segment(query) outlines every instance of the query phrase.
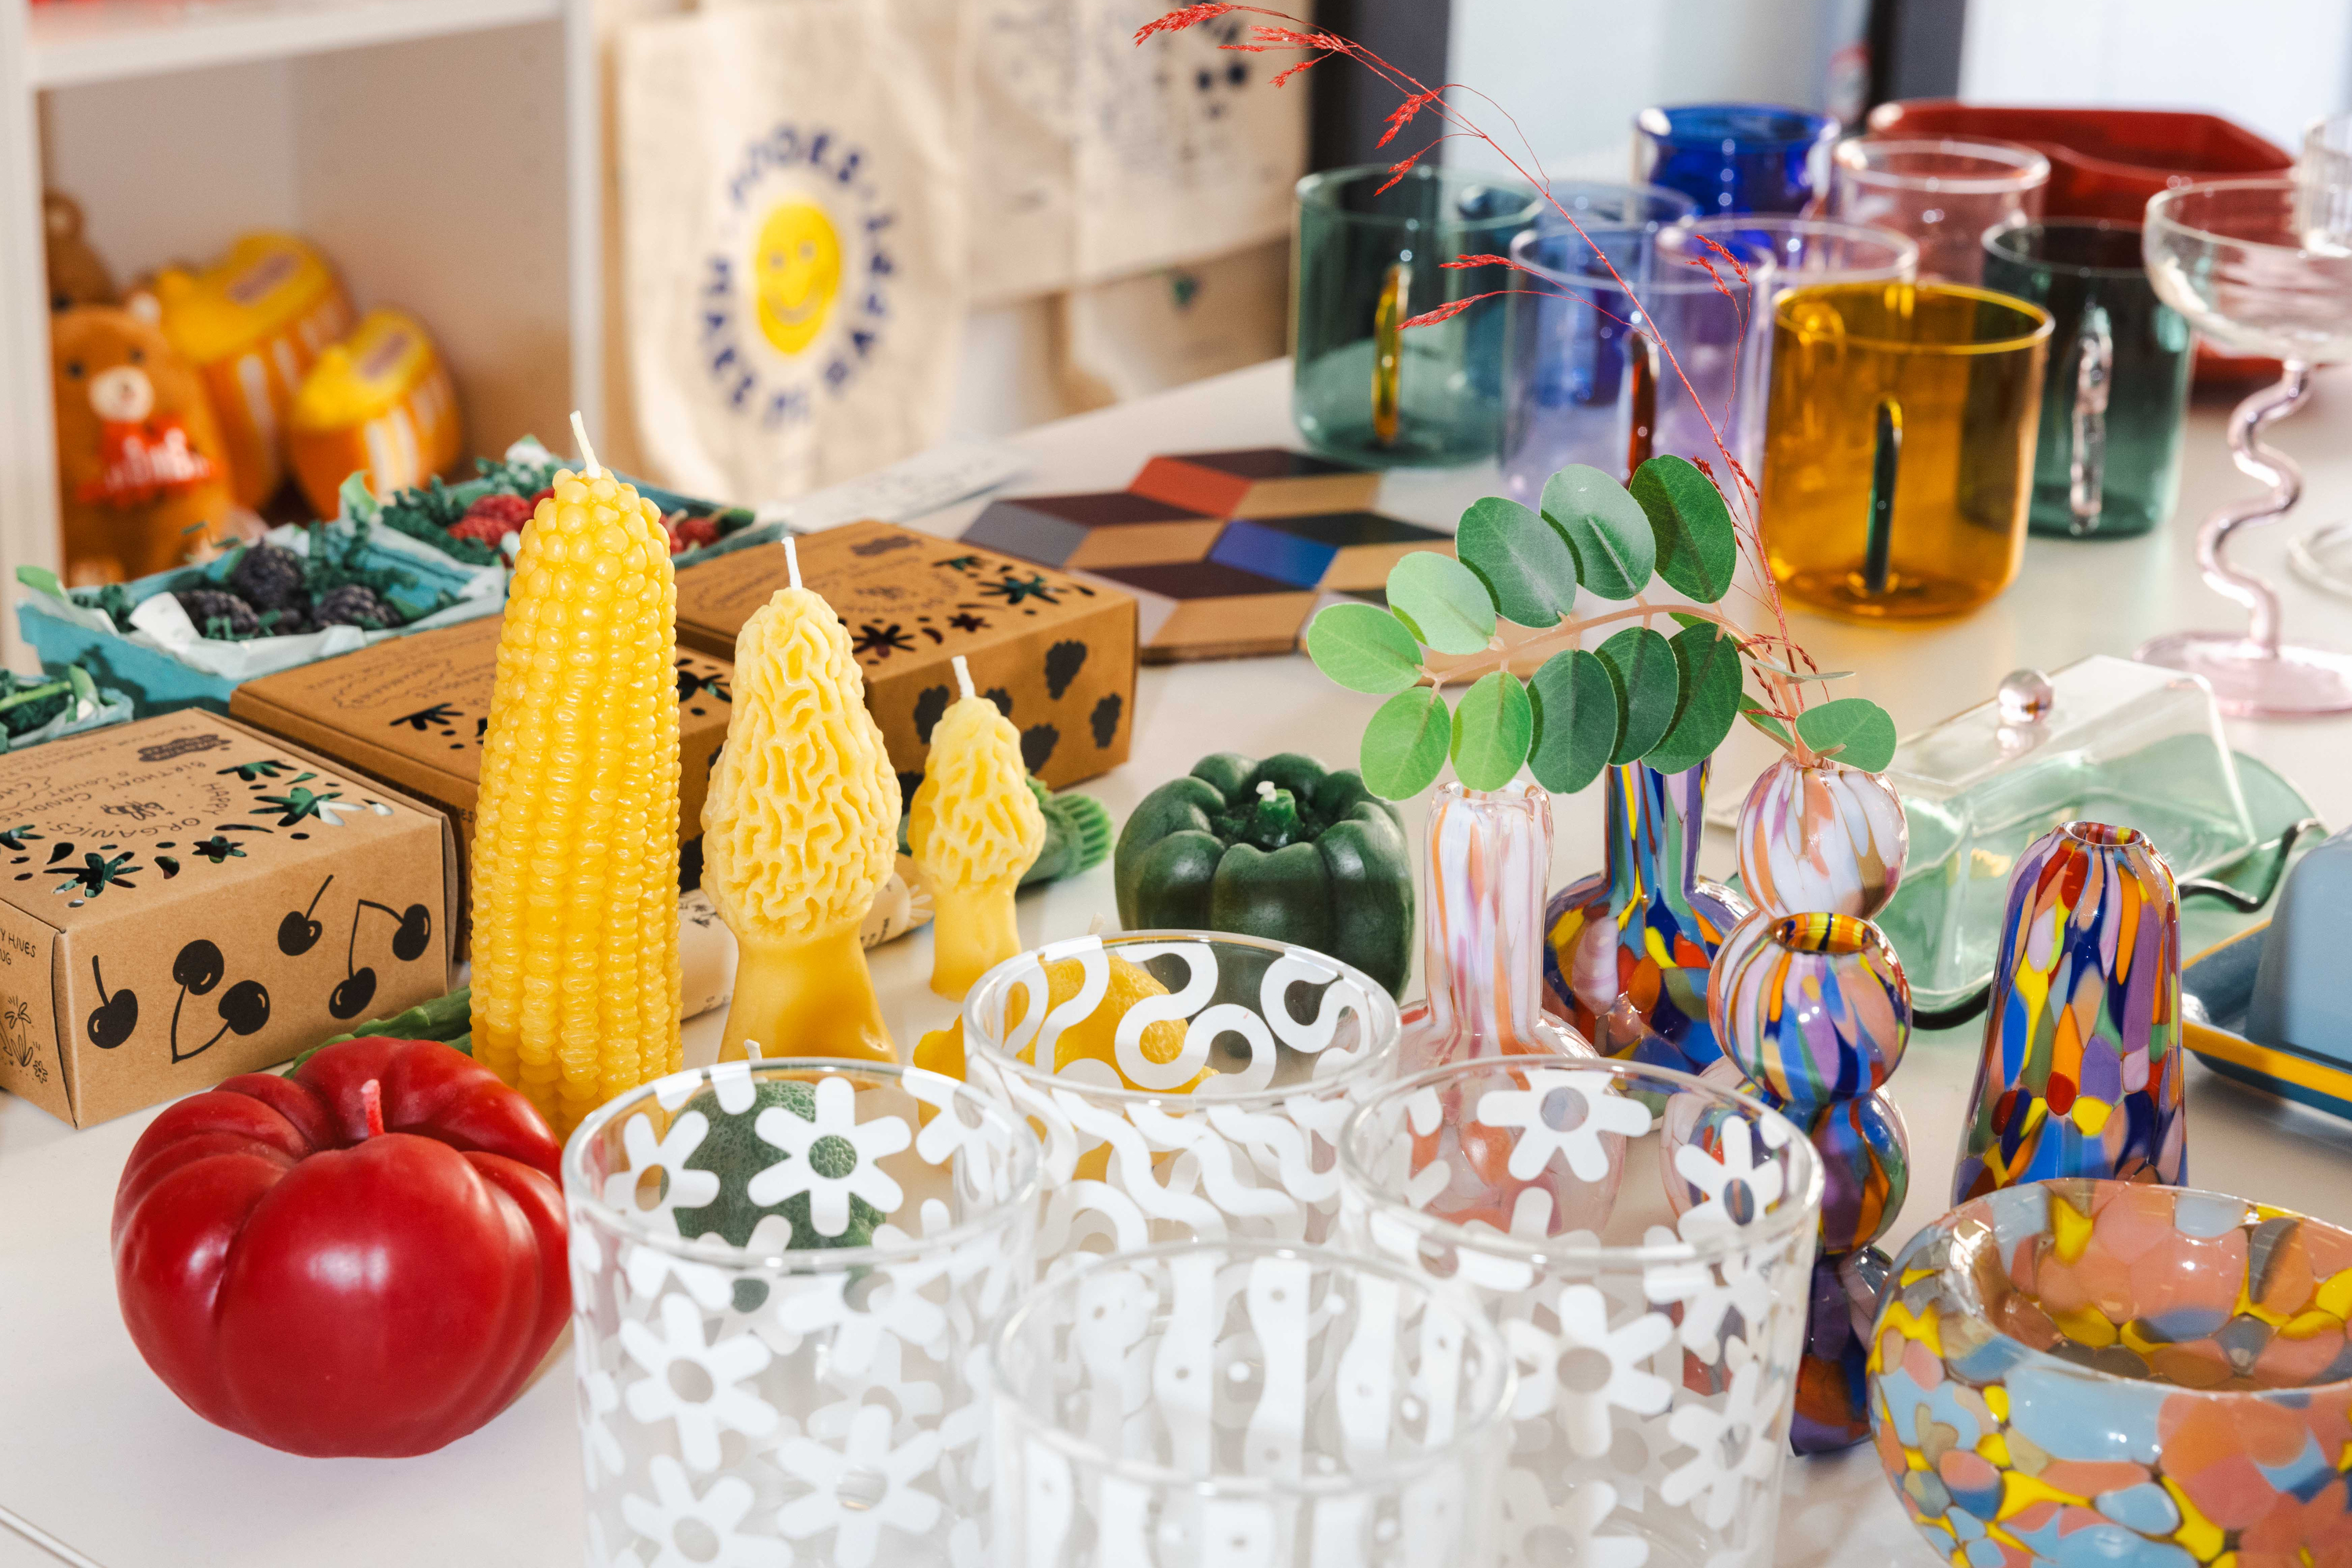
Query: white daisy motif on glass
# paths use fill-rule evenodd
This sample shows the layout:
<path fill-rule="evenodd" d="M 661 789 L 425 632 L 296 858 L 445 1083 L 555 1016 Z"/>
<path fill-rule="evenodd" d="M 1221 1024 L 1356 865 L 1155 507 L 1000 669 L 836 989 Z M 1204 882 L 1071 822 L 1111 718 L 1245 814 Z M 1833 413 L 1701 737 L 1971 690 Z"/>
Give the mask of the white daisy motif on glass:
<path fill-rule="evenodd" d="M 1559 1332 L 1550 1335 L 1525 1321 L 1508 1324 L 1510 1343 L 1524 1365 L 1513 1416 L 1524 1420 L 1556 1408 L 1558 1422 L 1576 1456 L 1595 1458 L 1610 1451 L 1612 1406 L 1650 1415 L 1667 1409 L 1673 1386 L 1643 1365 L 1674 1338 L 1674 1324 L 1664 1313 L 1649 1312 L 1612 1331 L 1608 1324 L 1608 1302 L 1599 1289 L 1584 1284 L 1562 1288 L 1558 1303 Z"/>
<path fill-rule="evenodd" d="M 1632 1535 L 1600 1535 L 1599 1526 L 1616 1508 L 1620 1500 L 1616 1489 L 1606 1481 L 1589 1480 L 1577 1483 L 1567 1500 L 1554 1513 L 1554 1522 L 1576 1544 L 1574 1561 L 1578 1568 L 1644 1568 L 1649 1557 L 1650 1542 Z"/>
<path fill-rule="evenodd" d="M 657 1142 L 647 1115 L 634 1116 L 622 1129 L 626 1166 L 606 1177 L 601 1195 L 605 1205 L 627 1213 L 656 1213 L 673 1218 L 676 1208 L 706 1206 L 719 1196 L 721 1183 L 715 1173 L 685 1169 L 687 1162 L 701 1145 L 708 1130 L 708 1119 L 698 1110 L 678 1117 Z"/>
<path fill-rule="evenodd" d="M 1744 1228 L 1763 1216 L 1781 1197 L 1787 1178 L 1780 1163 L 1767 1154 L 1759 1160 L 1752 1124 L 1743 1117 L 1731 1117 L 1717 1127 L 1717 1148 L 1712 1153 L 1695 1142 L 1685 1142 L 1675 1150 L 1675 1170 L 1705 1196 L 1682 1215 L 1678 1226 L 1685 1237 L 1696 1240 L 1708 1235 Z"/>
<path fill-rule="evenodd" d="M 918 1431 L 894 1449 L 890 1444 L 892 1412 L 883 1405 L 866 1405 L 855 1412 L 840 1450 L 809 1438 L 791 1438 L 778 1447 L 774 1460 L 789 1474 L 814 1489 L 782 1507 L 777 1517 L 778 1527 L 791 1540 L 803 1541 L 829 1530 L 835 1531 L 830 1561 L 841 1568 L 871 1568 L 884 1526 L 919 1539 L 929 1532 L 940 1516 L 940 1502 L 913 1483 L 927 1477 L 940 1458 L 941 1445 L 937 1431 Z"/>
<path fill-rule="evenodd" d="M 919 1292 L 927 1279 L 944 1272 L 945 1261 L 931 1267 L 907 1266 L 904 1279 L 897 1268 L 855 1276 L 844 1274 L 818 1278 L 780 1297 L 773 1310 L 777 1328 L 794 1337 L 833 1330 L 830 1358 L 844 1372 L 860 1373 L 871 1363 L 881 1339 L 891 1336 L 903 1345 L 919 1350 L 933 1346 L 948 1330 L 949 1321 L 944 1310 Z"/>
<path fill-rule="evenodd" d="M 1761 1363 L 1751 1359 L 1734 1371 L 1720 1409 L 1697 1401 L 1678 1405 L 1669 1418 L 1668 1428 L 1675 1440 L 1694 1451 L 1658 1483 L 1659 1497 L 1668 1504 L 1687 1505 L 1711 1529 L 1720 1530 L 1729 1524 L 1738 1508 L 1746 1480 L 1768 1480 L 1779 1455 L 1759 1397 L 1763 1381 Z"/>
<path fill-rule="evenodd" d="M 838 1237 L 849 1227 L 853 1195 L 887 1215 L 897 1210 L 904 1196 L 898 1184 L 874 1163 L 882 1157 L 907 1149 L 912 1138 L 905 1121 L 891 1116 L 858 1123 L 856 1115 L 856 1090 L 847 1079 L 836 1077 L 823 1079 L 814 1091 L 814 1120 L 805 1120 L 786 1107 L 772 1106 L 761 1112 L 754 1129 L 761 1140 L 785 1151 L 789 1157 L 754 1175 L 746 1186 L 751 1203 L 766 1208 L 804 1193 L 809 1195 L 812 1224 L 821 1237 Z"/>
<path fill-rule="evenodd" d="M 675 1459 L 664 1455 L 653 1457 L 649 1468 L 655 1497 L 652 1500 L 631 1493 L 621 1500 L 622 1515 L 631 1529 L 653 1542 L 656 1552 L 646 1568 L 790 1568 L 794 1555 L 790 1546 L 779 1539 L 742 1534 L 740 1529 L 756 1501 L 751 1485 L 736 1476 L 719 1477 L 698 1498 L 687 1475 Z"/>
<path fill-rule="evenodd" d="M 1612 1165 L 1604 1134 L 1635 1138 L 1648 1133 L 1653 1121 L 1649 1110 L 1634 1099 L 1612 1091 L 1619 1080 L 1609 1074 L 1554 1069 L 1527 1070 L 1527 1089 L 1491 1089 L 1480 1097 L 1475 1120 L 1488 1126 L 1517 1129 L 1508 1164 L 1509 1175 L 1523 1182 L 1537 1177 L 1557 1152 L 1578 1180 L 1591 1184 L 1605 1179 Z"/>
<path fill-rule="evenodd" d="M 593 1491 L 606 1470 L 616 1477 L 624 1472 L 626 1461 L 625 1452 L 606 1418 L 620 1407 L 620 1393 L 613 1375 L 591 1368 L 584 1348 L 579 1353 L 578 1397 L 582 1427 L 583 1472 L 586 1484 Z"/>
<path fill-rule="evenodd" d="M 1645 1293 L 1654 1304 L 1681 1303 L 1680 1336 L 1685 1348 L 1710 1363 L 1726 1354 L 1725 1326 L 1736 1310 L 1741 1331 L 1750 1331 L 1768 1321 L 1773 1301 L 1772 1281 L 1767 1268 L 1746 1252 L 1728 1252 L 1712 1264 L 1692 1257 L 1645 1266 L 1643 1279 Z M 1654 1248 L 1673 1247 L 1678 1239 L 1664 1226 L 1652 1226 L 1645 1235 L 1645 1245 Z"/>
<path fill-rule="evenodd" d="M 717 1468 L 720 1458 L 719 1431 L 728 1428 L 756 1439 L 772 1435 L 779 1421 L 774 1408 L 741 1384 L 765 1370 L 772 1358 L 769 1347 L 749 1332 L 706 1343 L 702 1314 L 687 1296 L 668 1295 L 660 1303 L 661 1335 L 657 1337 L 646 1324 L 627 1320 L 619 1324 L 623 1350 L 650 1375 L 629 1384 L 625 1396 L 629 1414 L 640 1423 L 675 1422 L 682 1456 L 690 1469 L 705 1472 Z"/>

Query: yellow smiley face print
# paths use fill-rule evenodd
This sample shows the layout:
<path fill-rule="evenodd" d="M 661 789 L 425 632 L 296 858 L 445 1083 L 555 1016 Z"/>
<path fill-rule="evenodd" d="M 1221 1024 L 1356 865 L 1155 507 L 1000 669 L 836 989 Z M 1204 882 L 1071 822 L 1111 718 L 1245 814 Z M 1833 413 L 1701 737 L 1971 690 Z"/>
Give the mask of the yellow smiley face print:
<path fill-rule="evenodd" d="M 796 355 L 807 348 L 822 328 L 841 281 L 841 250 L 835 229 L 823 208 L 803 197 L 787 197 L 771 211 L 759 231 L 753 261 L 758 318 L 763 335 L 781 353 Z"/>

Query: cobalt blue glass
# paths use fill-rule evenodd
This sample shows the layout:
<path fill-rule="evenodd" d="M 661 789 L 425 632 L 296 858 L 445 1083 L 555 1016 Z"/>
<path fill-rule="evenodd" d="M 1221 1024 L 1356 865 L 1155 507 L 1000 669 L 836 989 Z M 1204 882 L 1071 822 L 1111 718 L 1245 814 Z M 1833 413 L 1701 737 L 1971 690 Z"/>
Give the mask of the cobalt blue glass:
<path fill-rule="evenodd" d="M 1837 118 L 1786 106 L 1765 104 L 1704 104 L 1644 109 L 1634 120 L 1633 179 L 1683 193 L 1696 202 L 1701 216 L 1747 213 L 1797 213 L 1826 188 L 1828 151 L 1842 131 Z"/>

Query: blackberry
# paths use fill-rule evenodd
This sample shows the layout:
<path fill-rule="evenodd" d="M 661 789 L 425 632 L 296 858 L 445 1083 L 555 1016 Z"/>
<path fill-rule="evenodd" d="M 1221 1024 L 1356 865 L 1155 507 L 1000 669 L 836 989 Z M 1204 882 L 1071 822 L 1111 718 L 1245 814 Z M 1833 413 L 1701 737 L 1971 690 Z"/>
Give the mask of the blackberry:
<path fill-rule="evenodd" d="M 258 610 L 285 610 L 308 604 L 303 558 L 291 551 L 272 543 L 259 542 L 249 546 L 228 575 L 227 586 Z"/>
<path fill-rule="evenodd" d="M 201 636 L 238 639 L 260 635 L 259 622 L 252 605 L 237 595 L 216 589 L 204 588 L 174 591 L 173 595 Z"/>
<path fill-rule="evenodd" d="M 399 624 L 399 616 L 373 590 L 361 584 L 347 584 L 335 588 L 315 600 L 310 617 L 319 627 L 344 624 L 367 629 L 380 629 Z"/>

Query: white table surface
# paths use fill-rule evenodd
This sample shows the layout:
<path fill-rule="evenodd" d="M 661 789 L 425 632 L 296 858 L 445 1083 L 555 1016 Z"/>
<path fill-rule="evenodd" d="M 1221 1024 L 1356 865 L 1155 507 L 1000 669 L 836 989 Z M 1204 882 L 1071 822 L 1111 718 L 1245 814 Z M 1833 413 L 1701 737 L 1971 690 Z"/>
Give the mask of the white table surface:
<path fill-rule="evenodd" d="M 111 1197 L 124 1158 L 152 1110 L 78 1132 L 0 1093 L 0 1503 L 108 1568 L 232 1563 L 252 1568 L 404 1568 L 441 1562 L 568 1568 L 583 1559 L 581 1481 L 568 1357 L 554 1361 L 514 1406 L 482 1430 L 433 1456 L 405 1461 L 301 1460 L 222 1433 L 191 1414 L 146 1370 L 120 1323 L 107 1246 Z M 1874 629 L 1792 613 L 1793 632 L 1825 665 L 1860 669 L 1859 686 L 1910 732 L 1989 696 L 2000 675 L 2023 664 L 2053 668 L 2094 652 L 2126 654 L 2151 633 L 2183 626 L 2242 628 L 2242 617 L 2197 582 L 2190 542 L 2196 519 L 2252 488 L 2227 462 L 2221 406 L 2193 410 L 2181 505 L 2169 529 L 2123 544 L 2032 541 L 2020 582 L 1974 616 L 1926 629 Z M 1346 763 L 1374 700 L 1338 690 L 1298 656 L 1143 670 L 1130 763 L 1088 786 L 1121 819 L 1142 795 L 1212 750 L 1299 750 Z M 1035 464 L 1013 492 L 1121 489 L 1151 453 L 1288 443 L 1287 363 L 1276 363 L 1033 431 L 1016 439 Z M 2192 1179 L 2204 1185 L 2352 1224 L 2352 1126 L 2221 1080 L 2190 1063 Z M 1796 1568 L 1933 1562 L 1892 1500 L 1867 1444 L 1839 1458 L 1790 1461 L 1778 1561 Z M 2292 583 L 2283 563 L 2286 532 L 2352 515 L 2352 370 L 2322 374 L 2312 405 L 2276 431 L 2277 444 L 2305 464 L 2309 490 L 2296 521 L 2246 542 L 2242 556 L 2285 584 L 2290 633 L 2352 647 L 2352 606 Z M 1916 1046 L 1891 1086 L 1913 1135 L 1914 1182 L 1889 1249 L 1942 1211 L 1976 1056 L 1967 1040 Z M 2352 718 L 2295 723 L 2232 722 L 2231 742 L 2294 780 L 2332 826 L 2352 820 Z M 875 980 L 902 1050 L 950 1011 L 927 990 L 929 937 L 921 932 L 874 954 Z M 1022 900 L 1024 940 L 1066 936 L 1115 918 L 1108 865 Z M 1448 527 L 1464 504 L 1497 488 L 1491 468 L 1391 475 L 1380 504 L 1396 516 Z M 1601 865 L 1601 806 L 1597 790 L 1558 805 L 1554 885 Z M 1715 789 L 1739 792 L 1769 758 L 1768 744 L 1741 728 L 1717 762 Z M 722 1014 L 688 1024 L 688 1060 L 710 1059 Z M 952 536 L 979 510 L 978 500 L 945 510 L 919 525 Z M 0 1566 L 52 1560 L 0 1529 Z M 1708 875 L 1729 873 L 1728 842 L 1716 832 L 1705 848 Z"/>

